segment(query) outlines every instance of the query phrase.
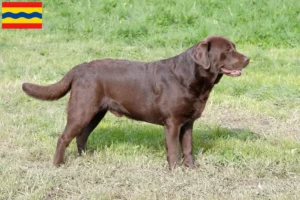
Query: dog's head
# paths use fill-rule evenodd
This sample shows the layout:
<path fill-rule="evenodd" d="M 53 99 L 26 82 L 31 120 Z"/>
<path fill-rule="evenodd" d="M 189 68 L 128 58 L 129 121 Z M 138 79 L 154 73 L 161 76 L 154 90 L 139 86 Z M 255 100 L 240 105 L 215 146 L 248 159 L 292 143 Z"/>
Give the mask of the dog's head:
<path fill-rule="evenodd" d="M 237 51 L 234 43 L 228 39 L 224 37 L 220 36 L 208 36 L 194 48 L 192 55 L 193 60 L 199 65 L 203 67 L 205 70 L 209 70 L 212 72 L 223 74 L 235 77 L 242 75 L 242 69 L 248 65 L 250 58 L 242 54 Z"/>

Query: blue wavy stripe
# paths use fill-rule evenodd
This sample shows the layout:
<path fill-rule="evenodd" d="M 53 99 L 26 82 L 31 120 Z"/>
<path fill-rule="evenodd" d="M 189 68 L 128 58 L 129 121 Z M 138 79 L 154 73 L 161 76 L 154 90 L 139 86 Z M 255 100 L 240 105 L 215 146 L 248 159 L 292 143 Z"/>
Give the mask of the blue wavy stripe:
<path fill-rule="evenodd" d="M 7 12 L 3 14 L 2 13 L 2 17 L 3 19 L 7 18 L 11 18 L 15 19 L 23 17 L 29 19 L 37 17 L 38 18 L 42 19 L 42 14 L 38 12 L 29 13 L 21 12 L 17 13 Z"/>

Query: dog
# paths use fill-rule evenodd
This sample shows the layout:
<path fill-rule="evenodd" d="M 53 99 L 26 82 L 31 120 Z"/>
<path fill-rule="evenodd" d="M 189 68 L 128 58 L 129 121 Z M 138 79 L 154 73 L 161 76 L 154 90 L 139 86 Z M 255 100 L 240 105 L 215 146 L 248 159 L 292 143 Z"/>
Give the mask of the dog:
<path fill-rule="evenodd" d="M 235 77 L 242 75 L 242 69 L 248 65 L 250 58 L 237 51 L 234 43 L 225 37 L 221 36 L 208 36 L 202 41 L 176 56 L 170 58 L 152 62 L 144 62 L 116 59 L 103 59 L 80 64 L 71 69 L 59 82 L 46 86 L 42 86 L 30 83 L 23 83 L 22 88 L 27 95 L 42 100 L 57 100 L 71 91 L 67 112 L 67 123 L 63 132 L 59 137 L 53 163 L 56 167 L 63 163 L 65 151 L 71 141 L 76 137 L 77 146 L 79 154 L 87 150 L 86 143 L 89 135 L 109 111 L 118 117 L 125 116 L 132 119 L 164 126 L 167 159 L 170 170 L 178 165 L 179 143 L 181 147 L 183 165 L 192 168 L 196 166 L 192 156 L 192 133 L 194 121 L 201 116 L 211 91 L 224 75 Z"/>

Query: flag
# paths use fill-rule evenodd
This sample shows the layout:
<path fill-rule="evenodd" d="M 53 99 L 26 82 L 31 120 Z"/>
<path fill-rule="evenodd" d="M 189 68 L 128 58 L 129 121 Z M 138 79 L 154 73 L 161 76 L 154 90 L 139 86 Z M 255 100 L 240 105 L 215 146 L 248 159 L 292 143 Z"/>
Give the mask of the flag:
<path fill-rule="evenodd" d="M 42 29 L 42 2 L 2 2 L 2 29 Z"/>

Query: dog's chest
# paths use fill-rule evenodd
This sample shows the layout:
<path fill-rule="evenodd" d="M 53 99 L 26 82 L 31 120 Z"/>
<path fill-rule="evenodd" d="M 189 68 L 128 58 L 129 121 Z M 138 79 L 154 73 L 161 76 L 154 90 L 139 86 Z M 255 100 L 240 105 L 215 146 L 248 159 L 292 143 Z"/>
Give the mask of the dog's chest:
<path fill-rule="evenodd" d="M 193 120 L 195 120 L 200 117 L 205 107 L 208 98 L 208 94 L 207 96 L 200 98 L 202 99 L 196 98 L 186 98 L 188 97 L 182 98 L 182 99 L 181 103 L 178 104 L 174 104 L 169 111 L 169 113 L 173 113 L 171 115 L 183 122 Z M 176 101 L 179 102 L 181 101 Z"/>
<path fill-rule="evenodd" d="M 205 101 L 199 100 L 197 101 L 193 104 L 193 111 L 194 111 L 191 116 L 191 119 L 196 119 L 200 117 L 201 117 L 201 116 L 206 104 L 206 99 Z"/>
<path fill-rule="evenodd" d="M 202 91 L 198 94 L 196 98 L 192 99 L 194 100 L 190 102 L 189 107 L 191 111 L 190 112 L 190 118 L 192 119 L 196 119 L 200 117 L 201 117 L 202 113 L 203 112 L 206 105 L 206 103 L 209 97 L 210 93 L 212 89 L 212 87 L 207 87 L 209 88 L 202 89 Z"/>

